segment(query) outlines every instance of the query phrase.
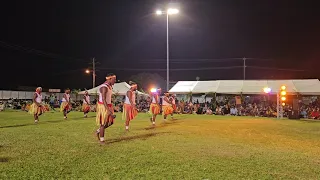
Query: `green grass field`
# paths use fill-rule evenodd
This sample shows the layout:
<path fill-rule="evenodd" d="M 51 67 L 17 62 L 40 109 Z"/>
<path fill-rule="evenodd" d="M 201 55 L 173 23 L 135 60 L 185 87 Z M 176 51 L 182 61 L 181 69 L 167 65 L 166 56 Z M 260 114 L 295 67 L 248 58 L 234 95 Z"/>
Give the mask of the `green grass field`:
<path fill-rule="evenodd" d="M 131 122 L 131 132 L 124 133 L 124 123 L 118 114 L 115 125 L 106 130 L 106 145 L 100 145 L 94 135 L 94 130 L 96 129 L 94 113 L 90 114 L 90 118 L 84 119 L 80 112 L 71 112 L 68 120 L 65 121 L 60 113 L 47 113 L 41 117 L 39 124 L 35 125 L 33 121 L 33 117 L 24 112 L 0 112 L 0 179 L 135 179 L 235 179 L 320 179 L 320 122 L 308 121 L 280 120 L 261 118 L 209 116 L 201 115 L 177 115 L 177 120 L 161 124 L 162 119 L 158 117 L 157 128 L 150 128 L 150 123 L 146 114 L 141 114 Z"/>

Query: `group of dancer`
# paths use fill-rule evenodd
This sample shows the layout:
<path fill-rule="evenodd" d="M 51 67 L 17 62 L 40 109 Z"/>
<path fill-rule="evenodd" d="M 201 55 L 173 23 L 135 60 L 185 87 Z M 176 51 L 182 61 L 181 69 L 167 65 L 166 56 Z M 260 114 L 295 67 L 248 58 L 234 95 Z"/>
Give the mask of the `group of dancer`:
<path fill-rule="evenodd" d="M 39 116 L 41 116 L 44 112 L 48 111 L 48 108 L 45 108 L 45 106 L 42 101 L 42 89 L 41 87 L 37 87 L 33 97 L 33 102 L 31 106 L 30 105 L 29 113 L 33 115 L 34 117 L 34 122 L 37 123 L 39 122 Z M 70 94 L 70 90 L 71 89 L 67 88 L 64 93 L 62 99 L 61 98 L 60 112 L 62 112 L 65 120 L 67 119 L 67 115 L 71 110 L 72 108 Z M 83 103 L 82 110 L 84 113 L 84 117 L 87 117 L 87 115 L 90 111 L 90 97 L 87 91 L 86 90 L 83 99 Z"/>
<path fill-rule="evenodd" d="M 116 75 L 111 73 L 106 76 L 106 81 L 101 85 L 99 87 L 97 92 L 99 97 L 96 107 L 96 123 L 99 127 L 96 131 L 96 135 L 101 144 L 105 142 L 104 136 L 105 134 L 105 130 L 114 124 L 114 120 L 116 116 L 114 112 L 112 98 L 113 90 L 113 86 L 116 81 Z M 129 132 L 129 127 L 130 121 L 134 119 L 137 116 L 138 112 L 136 105 L 136 91 L 138 87 L 136 82 L 129 82 L 130 88 L 126 93 L 125 99 L 124 101 L 122 118 L 125 122 L 125 130 Z M 38 87 L 34 93 L 33 102 L 29 111 L 29 113 L 34 115 L 35 123 L 38 123 L 40 115 L 44 113 L 45 109 L 43 108 L 42 101 L 42 88 Z M 173 114 L 176 108 L 175 103 L 175 96 L 168 93 L 164 93 L 164 97 L 162 102 L 163 120 L 165 123 L 169 114 L 173 120 Z M 156 118 L 160 113 L 160 97 L 161 89 L 156 89 L 151 92 L 151 97 L 152 101 L 150 105 L 150 112 L 152 116 L 150 120 L 154 127 L 156 123 Z M 67 114 L 71 111 L 72 107 L 70 101 L 70 89 L 66 89 L 62 99 L 60 110 L 63 113 L 65 121 L 67 118 Z M 83 100 L 82 110 L 84 113 L 84 117 L 87 117 L 87 115 L 90 110 L 90 96 L 86 90 Z"/>

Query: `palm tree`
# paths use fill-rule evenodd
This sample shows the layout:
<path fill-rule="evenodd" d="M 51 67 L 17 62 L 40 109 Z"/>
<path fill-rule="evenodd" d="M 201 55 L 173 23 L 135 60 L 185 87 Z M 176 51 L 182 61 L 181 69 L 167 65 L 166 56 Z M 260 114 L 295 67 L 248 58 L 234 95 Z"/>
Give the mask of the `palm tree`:
<path fill-rule="evenodd" d="M 81 91 L 81 89 L 74 89 L 70 92 L 73 94 L 76 94 L 76 102 L 77 100 L 79 91 L 80 93 Z"/>

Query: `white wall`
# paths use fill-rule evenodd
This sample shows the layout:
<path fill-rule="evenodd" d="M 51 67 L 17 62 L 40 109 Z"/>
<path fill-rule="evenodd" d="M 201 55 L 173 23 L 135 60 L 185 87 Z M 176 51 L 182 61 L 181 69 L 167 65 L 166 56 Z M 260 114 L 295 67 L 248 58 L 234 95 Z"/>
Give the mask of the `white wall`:
<path fill-rule="evenodd" d="M 33 98 L 34 92 L 28 91 L 15 91 L 1 90 L 0 93 L 0 99 L 4 100 L 7 99 L 13 98 L 14 99 L 29 99 L 31 100 Z M 63 93 L 54 93 L 57 97 L 58 99 L 62 99 L 63 95 Z M 49 97 L 51 93 L 47 92 L 43 92 L 43 97 L 44 99 L 47 95 Z M 71 94 L 71 98 L 75 100 L 76 98 L 76 94 Z M 78 95 L 78 100 L 82 99 L 82 96 L 80 95 Z"/>

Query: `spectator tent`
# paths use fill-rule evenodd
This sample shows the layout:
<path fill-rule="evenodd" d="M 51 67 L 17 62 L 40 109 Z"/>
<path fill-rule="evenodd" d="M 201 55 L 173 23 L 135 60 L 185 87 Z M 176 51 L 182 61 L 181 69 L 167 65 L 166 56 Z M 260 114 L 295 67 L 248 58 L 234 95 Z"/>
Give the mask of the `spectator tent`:
<path fill-rule="evenodd" d="M 130 89 L 130 85 L 125 82 L 120 82 L 122 83 L 115 83 L 113 87 L 113 93 L 118 93 L 118 94 L 123 96 L 126 95 L 127 91 Z M 98 86 L 89 90 L 87 90 L 90 96 L 91 95 L 96 95 L 98 90 L 100 86 Z M 147 95 L 139 91 L 137 91 L 139 95 Z M 85 92 L 86 91 L 82 91 L 77 94 L 84 94 Z"/>
<path fill-rule="evenodd" d="M 170 89 L 169 93 L 184 94 L 190 93 L 195 94 L 208 93 L 231 94 L 264 94 L 263 89 L 266 87 L 271 88 L 271 94 L 275 94 L 279 91 L 281 86 L 284 85 L 287 87 L 287 93 L 290 94 L 313 95 L 320 95 L 320 81 L 317 79 L 305 79 L 303 80 L 231 80 L 209 81 L 179 81 Z"/>

